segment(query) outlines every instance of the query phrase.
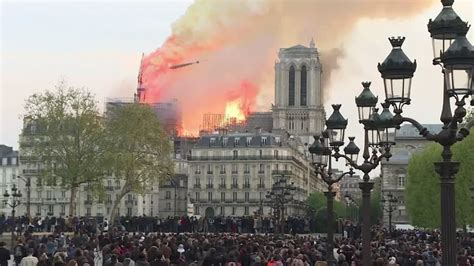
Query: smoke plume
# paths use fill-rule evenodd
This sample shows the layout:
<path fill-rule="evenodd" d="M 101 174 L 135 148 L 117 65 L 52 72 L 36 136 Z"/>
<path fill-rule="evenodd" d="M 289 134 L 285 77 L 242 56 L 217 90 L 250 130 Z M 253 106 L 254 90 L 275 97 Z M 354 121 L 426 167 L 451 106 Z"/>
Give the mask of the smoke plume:
<path fill-rule="evenodd" d="M 331 72 L 338 67 L 337 62 L 344 54 L 343 38 L 361 18 L 395 18 L 412 16 L 430 6 L 436 0 L 252 0 L 196 0 L 188 9 L 185 14 L 172 25 L 172 33 L 160 48 L 144 58 L 143 81 L 147 91 L 146 102 L 164 101 L 176 98 L 182 107 L 184 128 L 189 131 L 194 132 L 198 131 L 203 113 L 223 113 L 228 103 L 239 101 L 242 112 L 246 113 L 255 108 L 256 103 L 264 103 L 269 107 L 273 101 L 274 85 L 274 64 L 280 47 L 288 47 L 298 44 L 308 45 L 312 36 L 320 53 L 324 72 L 323 83 L 327 88 Z M 169 66 L 198 60 L 201 63 L 171 70 Z"/>

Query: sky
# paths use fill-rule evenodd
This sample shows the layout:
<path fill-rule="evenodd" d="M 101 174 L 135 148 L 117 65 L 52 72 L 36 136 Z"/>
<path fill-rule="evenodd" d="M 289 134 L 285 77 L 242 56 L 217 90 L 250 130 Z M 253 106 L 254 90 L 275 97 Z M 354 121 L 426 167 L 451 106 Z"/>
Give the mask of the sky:
<path fill-rule="evenodd" d="M 20 117 L 23 111 L 25 99 L 31 94 L 53 88 L 59 80 L 66 79 L 69 85 L 88 88 L 94 92 L 102 109 L 105 98 L 130 97 L 135 90 L 137 73 L 142 52 L 150 53 L 160 46 L 170 34 L 171 24 L 184 14 L 193 1 L 188 0 L 140 1 L 97 1 L 93 2 L 75 1 L 32 2 L 14 1 L 1 1 L 1 44 L 0 143 L 18 148 L 18 138 L 22 124 Z M 408 37 L 402 47 L 409 58 L 417 59 L 418 67 L 412 84 L 412 105 L 405 107 L 405 114 L 425 123 L 438 123 L 441 101 L 442 76 L 439 69 L 431 64 L 432 57 L 431 42 L 426 26 L 428 19 L 436 16 L 442 8 L 440 3 L 414 16 L 402 19 L 366 19 L 359 21 L 343 39 L 345 55 L 338 63 L 340 67 L 332 75 L 327 89 L 326 110 L 329 117 L 331 103 L 343 104 L 341 111 L 350 120 L 346 135 L 355 135 L 361 147 L 362 126 L 357 123 L 357 115 L 354 100 L 362 88 L 360 81 L 372 81 L 372 90 L 383 100 L 383 86 L 376 64 L 384 60 L 391 48 L 387 38 L 400 35 Z M 474 0 L 457 0 L 453 9 L 465 20 L 473 22 Z M 259 97 L 258 106 L 269 109 L 272 101 L 266 97 Z M 311 37 L 315 37 L 317 47 L 317 36 L 308 36 L 299 43 L 307 45 Z M 275 88 L 270 87 L 263 91 L 263 96 Z M 467 37 L 474 43 L 472 30 Z M 278 51 L 274 51 L 276 60 Z"/>

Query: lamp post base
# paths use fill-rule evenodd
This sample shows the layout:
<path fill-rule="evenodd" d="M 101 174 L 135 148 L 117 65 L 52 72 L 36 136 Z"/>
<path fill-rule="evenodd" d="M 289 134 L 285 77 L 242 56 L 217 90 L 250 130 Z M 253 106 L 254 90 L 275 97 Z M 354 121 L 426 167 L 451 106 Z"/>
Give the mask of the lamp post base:
<path fill-rule="evenodd" d="M 454 176 L 458 172 L 459 166 L 459 162 L 444 161 L 434 163 L 436 172 L 440 175 L 440 185 L 441 215 L 441 232 L 442 254 L 442 266 L 457 265 L 457 252 L 456 227 L 455 194 L 455 180 Z"/>
<path fill-rule="evenodd" d="M 374 186 L 374 182 L 367 181 L 359 183 L 359 187 L 362 191 L 362 265 L 367 266 L 373 265 L 371 263 L 371 244 L 370 246 L 371 238 L 371 231 L 370 233 L 371 227 L 371 209 L 370 211 L 371 205 L 370 201 L 371 199 L 371 191 Z"/>
<path fill-rule="evenodd" d="M 329 192 L 324 192 L 324 193 L 327 198 L 327 257 L 326 261 L 328 266 L 334 266 L 336 265 L 336 261 L 334 257 L 334 222 L 335 224 L 334 217 L 334 210 L 333 206 L 334 200 L 336 193 L 332 191 L 327 191 Z"/>

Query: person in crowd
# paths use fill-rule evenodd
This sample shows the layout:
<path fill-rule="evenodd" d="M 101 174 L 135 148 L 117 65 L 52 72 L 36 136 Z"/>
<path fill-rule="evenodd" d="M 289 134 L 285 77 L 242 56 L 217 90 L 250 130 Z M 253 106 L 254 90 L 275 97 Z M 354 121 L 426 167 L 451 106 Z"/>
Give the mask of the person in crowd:
<path fill-rule="evenodd" d="M 10 253 L 9 249 L 6 248 L 6 243 L 2 241 L 0 243 L 0 266 L 8 266 L 8 262 L 10 259 Z"/>

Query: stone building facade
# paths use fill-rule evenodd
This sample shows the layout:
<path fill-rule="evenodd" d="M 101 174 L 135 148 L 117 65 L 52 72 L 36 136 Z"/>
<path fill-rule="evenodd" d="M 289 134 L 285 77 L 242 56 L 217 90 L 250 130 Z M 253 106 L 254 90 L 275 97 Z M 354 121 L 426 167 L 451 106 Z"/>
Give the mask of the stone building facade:
<path fill-rule="evenodd" d="M 48 216 L 64 217 L 69 215 L 70 191 L 65 189 L 58 183 L 52 183 L 42 182 L 41 177 L 43 169 L 42 162 L 32 155 L 32 139 L 41 136 L 41 128 L 32 122 L 24 121 L 24 127 L 20 136 L 20 145 L 19 156 L 20 168 L 19 172 L 22 180 L 30 180 L 30 215 L 43 217 Z M 82 216 L 100 216 L 105 217 L 109 216 L 114 203 L 121 190 L 123 183 L 112 176 L 109 176 L 103 179 L 103 184 L 105 191 L 103 197 L 99 198 L 93 196 L 91 192 L 92 188 L 90 184 L 84 184 L 80 187 L 76 197 L 76 211 L 73 215 Z M 150 189 L 150 193 L 143 195 L 139 195 L 132 193 L 128 193 L 120 202 L 118 206 L 118 215 L 140 216 L 141 215 L 156 215 L 158 212 L 158 184 Z M 22 204 L 18 208 L 17 215 L 23 215 L 27 214 L 27 182 L 17 182 L 16 184 L 21 190 L 23 195 Z"/>
<path fill-rule="evenodd" d="M 194 214 L 204 216 L 239 216 L 252 215 L 261 211 L 265 214 L 269 214 L 271 210 L 264 202 L 266 193 L 270 190 L 277 178 L 283 175 L 287 176 L 296 188 L 294 195 L 294 202 L 287 205 L 287 215 L 302 215 L 305 211 L 303 204 L 309 194 L 314 191 L 322 191 L 325 187 L 321 180 L 315 175 L 303 150 L 303 146 L 299 140 L 285 134 L 254 132 L 250 133 L 234 133 L 203 135 L 191 151 L 191 155 L 188 157 L 189 167 L 188 191 L 190 200 L 194 206 Z"/>
<path fill-rule="evenodd" d="M 339 183 L 340 192 L 341 196 L 341 200 L 343 200 L 347 193 L 353 200 L 362 199 L 361 190 L 359 187 L 359 183 L 362 182 L 361 176 L 355 175 L 351 176 L 347 176 L 343 177 Z"/>
<path fill-rule="evenodd" d="M 410 218 L 407 213 L 405 203 L 405 187 L 408 178 L 417 178 L 415 177 L 408 177 L 407 173 L 409 160 L 412 154 L 423 149 L 427 145 L 432 143 L 422 138 L 416 128 L 409 124 L 404 124 L 396 133 L 395 139 L 396 145 L 392 146 L 391 153 L 393 154 L 389 161 L 382 160 L 381 165 L 381 198 L 386 197 L 390 193 L 397 198 L 397 202 L 391 205 L 396 209 L 392 213 L 392 224 L 410 224 Z M 424 125 L 431 133 L 437 133 L 442 129 L 442 125 L 438 124 L 426 124 Z M 388 226 L 388 213 L 385 209 L 383 212 L 383 218 L 384 224 Z M 388 210 L 388 205 L 384 207 Z"/>
<path fill-rule="evenodd" d="M 4 203 L 3 193 L 7 190 L 10 194 L 11 192 L 12 185 L 17 183 L 18 179 L 17 177 L 19 174 L 19 167 L 18 152 L 11 147 L 4 145 L 0 145 L 0 215 L 4 215 L 7 216 L 11 214 L 11 209 L 8 205 Z"/>

